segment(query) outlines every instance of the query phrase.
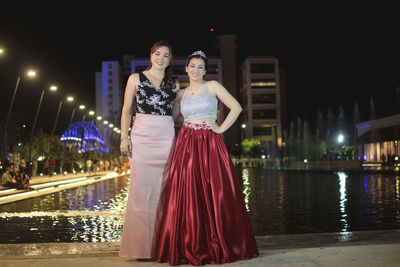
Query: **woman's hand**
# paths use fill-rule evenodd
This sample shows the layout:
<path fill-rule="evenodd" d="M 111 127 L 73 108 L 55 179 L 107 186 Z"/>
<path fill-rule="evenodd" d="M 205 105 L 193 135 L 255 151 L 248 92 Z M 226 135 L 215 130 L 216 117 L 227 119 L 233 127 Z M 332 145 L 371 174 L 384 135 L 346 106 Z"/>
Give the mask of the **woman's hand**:
<path fill-rule="evenodd" d="M 203 122 L 204 125 L 208 128 L 214 132 L 218 134 L 222 134 L 223 132 L 221 128 L 219 127 L 215 121 L 211 122 L 207 121 L 208 122 Z"/>
<path fill-rule="evenodd" d="M 124 138 L 126 139 L 121 139 L 120 148 L 121 154 L 129 155 L 127 156 L 130 158 L 132 157 L 131 148 L 131 140 L 128 138 Z"/>

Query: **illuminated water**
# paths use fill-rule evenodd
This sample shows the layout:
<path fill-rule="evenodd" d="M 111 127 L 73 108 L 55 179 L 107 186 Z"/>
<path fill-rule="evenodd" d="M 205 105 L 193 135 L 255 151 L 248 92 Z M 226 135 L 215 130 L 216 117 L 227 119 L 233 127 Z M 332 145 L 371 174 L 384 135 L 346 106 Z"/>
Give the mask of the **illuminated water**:
<path fill-rule="evenodd" d="M 241 182 L 246 203 L 256 235 L 267 235 L 303 233 L 333 232 L 400 228 L 400 177 L 392 174 L 378 174 L 282 171 L 274 171 L 262 169 L 245 168 L 237 171 L 241 174 Z M 0 205 L 0 243 L 64 242 L 94 242 L 119 241 L 122 230 L 129 180 L 124 176 L 73 189 L 66 190 L 40 197 L 25 200 L 9 204 Z"/>

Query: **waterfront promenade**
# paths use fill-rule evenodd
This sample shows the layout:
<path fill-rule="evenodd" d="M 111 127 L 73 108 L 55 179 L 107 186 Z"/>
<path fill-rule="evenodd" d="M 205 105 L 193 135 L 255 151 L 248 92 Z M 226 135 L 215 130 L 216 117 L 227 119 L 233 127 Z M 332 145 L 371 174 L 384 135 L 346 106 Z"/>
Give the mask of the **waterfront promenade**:
<path fill-rule="evenodd" d="M 114 171 L 100 171 L 102 172 L 90 173 L 92 174 L 84 173 L 80 173 L 59 174 L 51 176 L 33 176 L 30 181 L 31 189 L 18 189 L 6 188 L 2 186 L 0 188 L 0 205 L 29 198 L 48 194 L 67 189 L 98 182 L 102 180 L 111 179 L 125 174 L 123 173 L 119 175 Z"/>
<path fill-rule="evenodd" d="M 245 261 L 237 261 L 223 266 L 358 266 L 400 266 L 400 229 L 388 230 L 362 231 L 329 233 L 280 235 L 269 235 L 256 237 L 260 253 L 259 257 Z M 93 266 L 99 267 L 108 266 L 170 266 L 166 263 L 136 261 L 128 262 L 118 256 L 119 242 L 81 242 L 59 243 L 36 243 L 2 244 L 0 239 L 0 266 L 82 266 L 86 267 Z M 34 190 L 49 188 L 43 192 L 48 193 L 64 184 L 73 183 L 73 187 L 95 182 L 102 177 L 110 176 L 116 172 L 101 172 L 92 176 L 85 173 L 62 175 L 32 177 L 31 185 L 47 185 Z M 62 182 L 51 189 L 53 182 Z M 70 179 L 83 179 L 76 181 Z"/>
<path fill-rule="evenodd" d="M 400 266 L 400 230 L 380 230 L 376 231 L 367 231 L 332 233 L 257 236 L 257 241 L 260 253 L 258 257 L 245 261 L 239 261 L 222 265 L 226 266 L 335 266 L 345 267 L 350 266 Z M 82 266 L 87 267 L 91 266 L 102 267 L 135 266 L 170 266 L 166 263 L 160 263 L 149 261 L 126 261 L 118 256 L 119 242 L 100 243 L 46 243 L 24 244 L 0 244 L 0 266 L 4 267 L 35 266 L 55 266 L 59 267 Z"/>

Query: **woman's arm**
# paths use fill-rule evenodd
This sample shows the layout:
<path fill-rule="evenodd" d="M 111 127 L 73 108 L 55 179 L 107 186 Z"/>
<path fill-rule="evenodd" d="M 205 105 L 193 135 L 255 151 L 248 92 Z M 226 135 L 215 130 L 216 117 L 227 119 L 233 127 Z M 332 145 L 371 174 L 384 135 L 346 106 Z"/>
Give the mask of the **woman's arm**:
<path fill-rule="evenodd" d="M 174 104 L 172 115 L 174 121 L 179 122 L 179 123 L 183 121 L 183 119 L 182 115 L 180 111 L 180 102 L 182 98 L 184 91 L 183 89 L 179 89 L 177 92 L 176 97 Z"/>
<path fill-rule="evenodd" d="M 128 79 L 127 84 L 125 90 L 124 98 L 124 102 L 121 115 L 121 143 L 120 147 L 121 153 L 127 154 L 131 157 L 131 144 L 129 138 L 129 128 L 131 124 L 133 113 L 133 107 L 134 99 L 136 95 L 137 86 L 139 79 L 138 74 L 131 74 Z"/>
<path fill-rule="evenodd" d="M 239 116 L 242 110 L 242 108 L 238 101 L 231 95 L 223 85 L 216 81 L 209 81 L 208 86 L 210 94 L 214 95 L 226 106 L 230 109 L 230 111 L 220 126 L 215 123 L 212 125 L 208 125 L 214 132 L 219 133 L 223 133 L 229 129 L 232 126 Z"/>

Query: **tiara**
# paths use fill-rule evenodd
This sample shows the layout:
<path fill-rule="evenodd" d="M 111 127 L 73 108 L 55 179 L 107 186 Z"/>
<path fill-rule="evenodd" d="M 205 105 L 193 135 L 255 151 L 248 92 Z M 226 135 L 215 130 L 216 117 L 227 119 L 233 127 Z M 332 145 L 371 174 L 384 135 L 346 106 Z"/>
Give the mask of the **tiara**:
<path fill-rule="evenodd" d="M 200 50 L 194 52 L 193 51 L 192 56 L 200 55 L 198 56 L 202 57 L 206 59 L 207 58 L 205 54 Z"/>

